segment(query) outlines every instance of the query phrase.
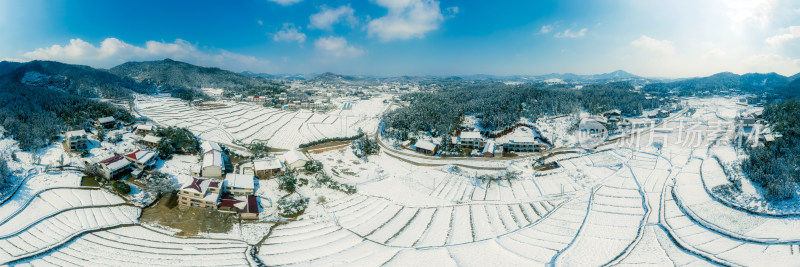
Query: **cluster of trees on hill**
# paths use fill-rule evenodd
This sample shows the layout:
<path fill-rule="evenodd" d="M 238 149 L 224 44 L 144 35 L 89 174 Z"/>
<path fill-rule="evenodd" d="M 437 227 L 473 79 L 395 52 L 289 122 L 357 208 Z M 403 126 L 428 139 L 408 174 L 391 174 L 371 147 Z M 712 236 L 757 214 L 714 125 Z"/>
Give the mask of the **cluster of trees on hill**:
<path fill-rule="evenodd" d="M 749 179 L 765 188 L 764 197 L 769 200 L 780 200 L 794 197 L 800 183 L 800 134 L 800 99 L 796 98 L 769 105 L 765 108 L 763 113 L 773 130 L 784 135 L 762 147 L 753 148 L 748 151 L 749 158 L 743 161 L 742 169 Z"/>
<path fill-rule="evenodd" d="M 200 149 L 200 144 L 196 137 L 186 128 L 170 127 L 165 128 L 159 128 L 155 133 L 156 136 L 162 137 L 162 138 L 158 145 L 158 152 L 160 157 L 165 158 L 174 153 L 180 152 L 185 153 L 197 153 Z"/>
<path fill-rule="evenodd" d="M 659 107 L 662 103 L 657 99 L 648 99 L 644 94 L 634 91 L 633 86 L 626 82 L 618 82 L 588 85 L 579 90 L 557 86 L 548 86 L 528 84 L 518 85 L 508 85 L 497 82 L 457 82 L 450 80 L 450 85 L 431 92 L 418 92 L 405 95 L 401 98 L 411 102 L 410 106 L 396 109 L 387 113 L 385 117 L 384 133 L 401 140 L 409 140 L 409 134 L 421 131 L 426 132 L 435 137 L 452 133 L 459 127 L 465 115 L 472 115 L 479 119 L 479 126 L 488 131 L 502 130 L 512 126 L 518 122 L 521 116 L 534 120 L 546 116 L 572 113 L 582 109 L 597 113 L 613 109 L 620 109 L 624 115 L 632 116 L 640 115 L 643 110 Z"/>
<path fill-rule="evenodd" d="M 102 102 L 65 92 L 44 87 L 28 85 L 6 79 L 0 82 L 0 123 L 10 135 L 19 141 L 20 148 L 26 150 L 40 148 L 57 139 L 62 131 L 78 129 L 85 129 L 91 127 L 93 121 L 100 117 L 111 116 L 123 122 L 132 122 L 134 118 L 124 109 L 106 102 Z"/>
<path fill-rule="evenodd" d="M 172 96 L 188 100 L 201 98 L 205 95 L 196 88 L 220 88 L 225 89 L 225 94 L 229 95 L 246 93 L 256 95 L 264 95 L 285 90 L 282 84 L 269 79 L 246 76 L 217 68 L 202 67 L 169 59 L 164 60 L 140 62 L 128 62 L 114 67 L 109 71 L 120 76 L 133 78 L 143 83 L 167 90 L 172 90 Z"/>

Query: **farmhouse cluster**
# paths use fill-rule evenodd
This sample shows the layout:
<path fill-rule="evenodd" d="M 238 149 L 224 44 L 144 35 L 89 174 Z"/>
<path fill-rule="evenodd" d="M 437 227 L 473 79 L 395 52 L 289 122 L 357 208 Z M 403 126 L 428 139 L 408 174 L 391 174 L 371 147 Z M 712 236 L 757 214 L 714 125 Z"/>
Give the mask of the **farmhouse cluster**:
<path fill-rule="evenodd" d="M 495 132 L 462 131 L 456 136 L 452 137 L 451 142 L 471 156 L 475 156 L 492 157 L 515 152 L 523 153 L 544 151 L 551 147 L 548 140 L 539 134 L 534 126 L 525 124 L 520 124 L 505 131 Z M 439 150 L 441 145 L 427 140 L 418 140 L 414 145 L 407 141 L 403 146 L 423 154 L 430 155 L 435 155 Z"/>

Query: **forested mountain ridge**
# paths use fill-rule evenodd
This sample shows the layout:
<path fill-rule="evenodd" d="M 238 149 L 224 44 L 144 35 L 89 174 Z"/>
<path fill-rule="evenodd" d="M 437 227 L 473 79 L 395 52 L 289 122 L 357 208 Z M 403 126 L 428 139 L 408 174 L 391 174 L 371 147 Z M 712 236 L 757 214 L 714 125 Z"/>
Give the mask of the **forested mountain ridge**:
<path fill-rule="evenodd" d="M 132 92 L 148 94 L 157 92 L 155 87 L 137 82 L 130 78 L 118 76 L 105 70 L 92 68 L 88 66 L 67 64 L 53 61 L 31 61 L 26 63 L 4 62 L 0 65 L 0 79 L 10 82 L 17 82 L 37 86 L 44 86 L 48 88 L 86 97 L 96 98 L 100 97 L 107 98 L 129 98 Z M 7 67 L 4 74 L 3 67 Z"/>
<path fill-rule="evenodd" d="M 130 79 L 124 79 L 107 72 L 86 67 L 53 62 L 38 62 L 34 61 L 19 66 L 9 73 L 0 76 L 0 124 L 6 133 L 19 141 L 20 148 L 27 150 L 47 146 L 65 130 L 86 129 L 92 126 L 92 121 L 100 117 L 111 116 L 122 122 L 132 122 L 133 118 L 128 111 L 112 104 L 93 99 L 99 95 L 105 97 L 130 98 L 131 89 L 119 86 L 130 82 L 132 88 L 144 92 L 153 87 L 144 87 Z"/>
<path fill-rule="evenodd" d="M 166 90 L 185 89 L 212 88 L 220 88 L 224 89 L 226 93 L 231 94 L 242 92 L 246 90 L 256 90 L 271 92 L 278 91 L 283 87 L 280 83 L 269 79 L 246 76 L 229 71 L 217 68 L 203 67 L 169 59 L 163 59 L 165 60 L 137 62 L 127 62 L 109 69 L 111 72 L 121 76 L 129 77 L 146 84 L 150 84 Z"/>
<path fill-rule="evenodd" d="M 646 85 L 642 90 L 646 92 L 659 93 L 676 93 L 679 95 L 711 95 L 719 93 L 721 91 L 736 89 L 746 93 L 762 93 L 786 86 L 790 82 L 789 78 L 776 73 L 749 73 L 742 75 L 735 74 L 730 72 L 722 72 L 706 77 L 694 78 L 665 83 L 655 83 Z"/>

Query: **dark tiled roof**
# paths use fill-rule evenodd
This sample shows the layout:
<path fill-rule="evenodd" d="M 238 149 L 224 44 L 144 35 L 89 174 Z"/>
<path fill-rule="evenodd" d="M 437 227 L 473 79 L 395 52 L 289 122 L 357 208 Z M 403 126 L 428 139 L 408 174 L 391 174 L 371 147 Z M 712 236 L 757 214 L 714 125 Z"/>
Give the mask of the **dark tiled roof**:
<path fill-rule="evenodd" d="M 116 155 L 109 158 L 105 159 L 99 162 L 103 164 L 108 164 L 119 161 L 119 160 L 123 159 L 123 157 L 119 155 Z"/>
<path fill-rule="evenodd" d="M 192 179 L 194 179 L 191 184 L 183 188 L 184 189 L 194 189 L 199 192 L 202 192 L 201 185 L 203 181 L 202 179 L 194 178 Z"/>
<path fill-rule="evenodd" d="M 245 212 L 240 211 L 240 213 L 258 213 L 259 211 L 259 207 L 255 196 L 248 196 L 247 199 L 248 204 L 247 204 Z"/>
<path fill-rule="evenodd" d="M 221 201 L 219 205 L 221 207 L 226 207 L 235 208 L 235 204 L 241 203 L 242 201 L 234 198 L 230 195 L 229 194 L 225 194 L 221 199 Z"/>

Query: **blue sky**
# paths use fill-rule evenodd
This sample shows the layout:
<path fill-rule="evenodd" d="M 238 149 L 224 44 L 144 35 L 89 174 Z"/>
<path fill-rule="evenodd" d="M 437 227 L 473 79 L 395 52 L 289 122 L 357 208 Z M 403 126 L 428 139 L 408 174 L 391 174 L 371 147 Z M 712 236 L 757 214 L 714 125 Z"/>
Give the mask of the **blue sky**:
<path fill-rule="evenodd" d="M 214 66 L 232 70 L 274 73 L 316 73 L 328 71 L 356 75 L 455 75 L 472 74 L 521 75 L 566 72 L 584 74 L 609 72 L 619 69 L 650 77 L 679 77 L 704 76 L 723 71 L 745 72 L 776 72 L 789 76 L 800 71 L 800 1 L 774 0 L 641 1 L 637 0 L 579 1 L 490 1 L 405 0 L 335 1 L 294 0 L 218 1 L 80 1 L 0 0 L 0 59 L 21 61 L 44 59 L 108 68 L 124 62 L 170 58 L 204 66 Z"/>

